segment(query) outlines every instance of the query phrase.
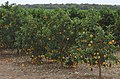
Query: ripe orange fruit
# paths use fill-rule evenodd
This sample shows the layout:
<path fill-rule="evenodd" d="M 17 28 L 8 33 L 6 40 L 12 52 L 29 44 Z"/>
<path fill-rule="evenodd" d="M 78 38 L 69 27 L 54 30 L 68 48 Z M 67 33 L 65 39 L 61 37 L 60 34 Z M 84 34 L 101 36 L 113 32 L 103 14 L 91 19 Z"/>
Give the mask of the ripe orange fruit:
<path fill-rule="evenodd" d="M 80 48 L 75 49 L 78 50 L 78 51 L 82 49 Z"/>
<path fill-rule="evenodd" d="M 96 55 L 96 53 L 93 54 Z"/>
<path fill-rule="evenodd" d="M 23 67 L 26 65 L 22 64 L 22 68 Z"/>
<path fill-rule="evenodd" d="M 113 43 L 116 41 L 112 40 Z"/>
<path fill-rule="evenodd" d="M 51 40 L 51 38 L 47 39 L 50 40 Z"/>
<path fill-rule="evenodd" d="M 96 58 L 98 57 L 94 56 L 95 59 L 98 59 Z"/>
<path fill-rule="evenodd" d="M 104 55 L 104 58 L 106 58 L 106 55 Z"/>
<path fill-rule="evenodd" d="M 107 63 L 103 62 L 102 64 L 105 65 Z"/>
<path fill-rule="evenodd" d="M 96 65 L 98 62 L 99 61 L 95 61 Z"/>
<path fill-rule="evenodd" d="M 69 40 L 69 38 L 66 39 Z"/>
<path fill-rule="evenodd" d="M 34 55 L 32 55 L 32 58 L 34 58 Z"/>
<path fill-rule="evenodd" d="M 86 40 L 82 40 L 82 42 L 86 42 Z"/>
<path fill-rule="evenodd" d="M 77 56 L 74 57 L 77 58 Z"/>
<path fill-rule="evenodd" d="M 98 59 L 100 59 L 100 56 L 98 56 Z"/>
<path fill-rule="evenodd" d="M 88 46 L 91 46 L 91 44 L 88 44 Z"/>
<path fill-rule="evenodd" d="M 82 56 L 79 57 L 82 58 Z"/>
<path fill-rule="evenodd" d="M 90 41 L 90 43 L 93 43 L 93 41 Z"/>
<path fill-rule="evenodd" d="M 114 44 L 111 42 L 111 41 L 107 43 L 109 44 Z"/>
<path fill-rule="evenodd" d="M 99 53 L 96 54 L 99 55 Z"/>
<path fill-rule="evenodd" d="M 62 34 L 62 32 L 59 32 L 59 34 Z"/>
<path fill-rule="evenodd" d="M 93 38 L 93 36 L 94 35 L 90 34 L 90 38 Z"/>
<path fill-rule="evenodd" d="M 90 66 L 90 64 L 87 65 Z"/>
<path fill-rule="evenodd" d="M 43 62 L 40 63 L 43 64 Z"/>

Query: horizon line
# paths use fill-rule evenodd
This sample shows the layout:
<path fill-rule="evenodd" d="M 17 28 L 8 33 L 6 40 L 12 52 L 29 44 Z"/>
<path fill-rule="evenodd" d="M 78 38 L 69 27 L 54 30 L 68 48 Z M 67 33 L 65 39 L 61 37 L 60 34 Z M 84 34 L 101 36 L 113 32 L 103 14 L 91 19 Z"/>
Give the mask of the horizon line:
<path fill-rule="evenodd" d="M 28 3 L 24 4 L 14 3 L 9 3 L 9 4 L 22 5 L 40 5 L 38 4 L 42 5 L 41 4 L 45 5 L 46 4 L 54 4 L 52 5 L 56 4 L 60 5 L 59 4 L 67 5 L 65 4 L 75 4 L 79 5 L 83 4 L 94 5 L 107 5 L 116 6 L 120 6 L 120 4 L 103 4 L 91 3 L 79 3 L 81 4 L 77 3 L 32 3 L 34 4 Z M 0 6 L 3 4 L 4 4 L 6 3 L 1 3 Z"/>

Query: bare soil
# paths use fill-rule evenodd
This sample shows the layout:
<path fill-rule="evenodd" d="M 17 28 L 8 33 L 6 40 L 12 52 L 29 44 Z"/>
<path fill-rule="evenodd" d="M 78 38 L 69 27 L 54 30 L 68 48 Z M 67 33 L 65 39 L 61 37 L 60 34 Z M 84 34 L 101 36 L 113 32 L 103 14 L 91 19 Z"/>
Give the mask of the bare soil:
<path fill-rule="evenodd" d="M 86 66 L 88 65 L 82 64 L 84 65 L 79 64 L 79 66 L 75 68 L 67 68 L 59 67 L 61 66 L 57 63 L 49 63 L 48 65 L 48 63 L 41 65 L 34 65 L 30 63 L 30 59 L 29 57 L 25 55 L 23 56 L 19 56 L 14 53 L 17 51 L 6 50 L 2 50 L 4 51 L 0 51 L 0 79 L 98 79 L 98 67 L 93 67 L 93 71 L 90 70 L 90 67 Z M 120 63 L 119 65 L 115 65 L 111 67 L 113 68 L 106 68 L 102 67 L 102 79 L 120 79 Z M 118 52 L 116 53 L 119 58 L 120 56 L 120 52 Z"/>

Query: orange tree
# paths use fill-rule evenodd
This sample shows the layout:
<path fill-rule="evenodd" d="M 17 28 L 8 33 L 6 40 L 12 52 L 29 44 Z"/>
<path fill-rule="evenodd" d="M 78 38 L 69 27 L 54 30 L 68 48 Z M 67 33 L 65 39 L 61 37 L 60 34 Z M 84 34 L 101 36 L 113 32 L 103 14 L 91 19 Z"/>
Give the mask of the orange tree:
<path fill-rule="evenodd" d="M 34 20 L 36 23 L 35 22 L 36 26 L 35 29 L 36 29 L 32 36 L 34 36 L 33 45 L 33 47 L 35 51 L 33 51 L 33 55 L 32 55 L 34 59 L 35 57 L 33 56 L 36 56 L 38 64 L 41 64 L 42 63 L 42 59 L 41 61 L 43 55 L 45 55 L 47 57 L 46 53 L 47 55 L 48 51 L 47 53 L 48 50 L 48 47 L 47 42 L 51 39 L 49 37 L 51 34 L 51 30 L 49 28 L 49 24 L 51 21 L 51 14 L 49 13 L 50 11 L 42 9 L 38 9 L 40 10 L 36 10 L 32 11 L 32 15 Z"/>
<path fill-rule="evenodd" d="M 92 29 L 94 29 L 94 33 L 90 32 L 87 31 L 87 32 L 81 34 L 77 40 L 77 42 L 81 49 L 80 52 L 81 53 L 80 58 L 84 63 L 88 63 L 87 64 L 92 66 L 93 65 L 98 65 L 99 67 L 99 75 L 101 78 L 101 68 L 102 64 L 104 66 L 108 65 L 107 63 L 109 62 L 106 60 L 116 60 L 116 58 L 113 53 L 115 52 L 115 48 L 116 48 L 114 44 L 115 44 L 114 38 L 112 34 L 108 34 L 108 33 L 106 34 L 103 29 L 99 26 L 96 26 Z M 111 66 L 111 62 L 109 65 Z"/>
<path fill-rule="evenodd" d="M 15 45 L 16 41 L 16 33 L 19 29 L 22 24 L 22 20 L 24 16 L 27 16 L 25 15 L 24 14 L 25 11 L 22 9 L 16 6 L 13 7 L 12 3 L 10 6 L 7 1 L 6 4 L 1 6 L 0 13 L 0 34 L 1 32 L 0 39 L 1 39 L 0 42 L 2 48 L 4 45 L 4 48 L 15 49 L 17 48 L 16 43 Z"/>
<path fill-rule="evenodd" d="M 77 58 L 83 62 L 81 63 L 86 63 L 91 66 L 96 65 L 98 65 L 99 69 L 99 78 L 101 79 L 101 66 L 105 66 L 108 65 L 108 61 L 106 60 L 110 60 L 109 63 L 112 60 L 116 60 L 117 62 L 116 56 L 115 58 L 114 54 L 116 47 L 114 44 L 115 44 L 115 39 L 114 35 L 108 32 L 109 30 L 108 31 L 104 31 L 102 27 L 96 23 L 100 20 L 99 12 L 94 10 L 95 11 L 91 10 L 90 10 L 85 19 L 83 19 L 82 23 L 84 27 L 83 31 L 76 39 L 77 46 L 73 47 L 74 49 L 75 50 L 71 49 L 72 54 L 73 53 L 77 53 Z M 109 65 L 111 66 L 111 62 Z"/>
<path fill-rule="evenodd" d="M 42 59 L 41 61 L 43 55 L 47 56 L 46 57 L 50 57 L 50 55 L 48 56 L 47 51 L 51 51 L 48 48 L 48 43 L 51 38 L 49 37 L 52 35 L 51 32 L 52 30 L 50 28 L 50 24 L 52 20 L 51 21 L 51 16 L 53 16 L 53 14 L 48 13 L 50 12 L 49 10 L 39 9 L 29 9 L 30 14 L 28 16 L 24 17 L 23 21 L 22 19 L 22 24 L 20 28 L 21 29 L 17 31 L 16 34 L 16 46 L 18 46 L 20 48 L 27 50 L 28 52 L 32 51 L 32 53 L 31 57 L 33 61 L 33 63 L 41 64 L 42 63 Z"/>
<path fill-rule="evenodd" d="M 14 16 L 13 11 L 12 5 L 9 5 L 7 1 L 6 4 L 1 6 L 0 11 L 0 31 L 1 35 L 0 36 L 1 39 L 0 40 L 1 47 L 5 46 L 4 47 L 4 48 L 8 48 L 13 49 L 14 45 L 12 44 L 14 44 L 15 34 L 14 36 L 15 31 L 14 33 L 15 29 L 14 31 L 14 25 L 12 25 L 11 21 L 15 21 L 14 20 L 13 14 Z"/>
<path fill-rule="evenodd" d="M 59 9 L 58 10 L 54 10 L 54 16 L 50 17 L 52 18 L 50 25 L 49 23 L 49 29 L 51 30 L 51 34 L 48 38 L 48 44 L 47 42 L 48 48 L 48 50 L 47 50 L 51 56 L 52 59 L 55 59 L 61 62 L 61 64 L 62 66 L 65 62 L 65 60 L 68 55 L 67 51 L 68 51 L 69 48 L 74 42 L 75 37 L 74 39 L 73 35 L 74 34 L 72 28 L 73 30 L 72 21 L 70 17 L 69 18 L 68 12 L 63 11 L 65 10 Z"/>
<path fill-rule="evenodd" d="M 27 44 L 30 46 L 32 45 L 32 46 L 36 51 L 36 47 L 38 51 L 39 52 L 33 53 L 32 58 L 38 59 L 36 57 L 42 58 L 41 57 L 41 55 L 45 55 L 46 58 L 49 59 L 57 60 L 61 62 L 61 66 L 62 65 L 66 63 L 70 63 L 66 65 L 71 65 L 75 62 L 73 60 L 70 64 L 71 59 L 69 54 L 71 54 L 68 51 L 71 46 L 75 44 L 75 38 L 77 37 L 78 33 L 81 29 L 81 26 L 79 26 L 80 22 L 81 21 L 77 18 L 72 18 L 72 20 L 69 16 L 69 12 L 67 11 L 65 11 L 61 9 L 54 10 L 50 11 L 49 10 L 45 10 L 39 9 L 41 10 L 35 10 L 31 11 L 32 17 L 33 15 L 33 20 L 35 21 L 35 25 L 34 25 L 36 29 L 36 32 L 34 32 L 34 35 L 32 35 L 35 39 L 31 45 L 31 43 Z M 26 29 L 30 28 L 31 25 L 29 25 Z M 34 29 L 32 25 L 31 29 L 32 27 L 31 32 Z M 35 46 L 33 45 L 36 44 Z M 35 55 L 36 54 L 38 55 Z"/>

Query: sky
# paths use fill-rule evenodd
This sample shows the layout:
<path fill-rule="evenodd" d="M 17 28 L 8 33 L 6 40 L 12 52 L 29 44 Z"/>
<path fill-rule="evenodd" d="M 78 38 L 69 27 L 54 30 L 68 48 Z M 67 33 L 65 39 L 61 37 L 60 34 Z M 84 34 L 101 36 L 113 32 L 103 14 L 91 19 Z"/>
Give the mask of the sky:
<path fill-rule="evenodd" d="M 57 4 L 55 3 L 60 4 L 61 4 L 64 3 L 62 4 L 70 3 L 83 4 L 81 3 L 85 4 L 83 3 L 94 4 L 100 4 L 113 5 L 120 5 L 120 0 L 0 0 L 0 4 L 3 4 L 7 1 L 9 1 L 10 5 L 11 3 L 22 4 L 50 4 L 48 3 Z"/>

